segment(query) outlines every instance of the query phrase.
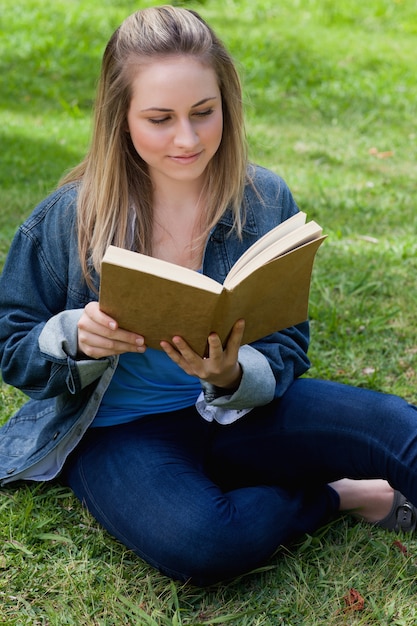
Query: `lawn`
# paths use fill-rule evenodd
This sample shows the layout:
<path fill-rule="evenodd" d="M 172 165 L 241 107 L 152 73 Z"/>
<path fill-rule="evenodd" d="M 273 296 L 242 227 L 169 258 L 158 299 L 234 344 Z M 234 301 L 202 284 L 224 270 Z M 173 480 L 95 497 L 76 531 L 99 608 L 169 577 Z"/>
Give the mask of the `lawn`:
<path fill-rule="evenodd" d="M 415 327 L 417 255 L 416 165 L 417 161 L 417 91 L 415 49 L 417 30 L 417 6 L 408 0 L 280 0 L 209 0 L 181 3 L 197 10 L 212 24 L 234 54 L 243 78 L 251 159 L 283 175 L 302 210 L 322 225 L 328 236 L 317 257 L 312 284 L 310 310 L 312 337 L 310 375 L 400 394 L 416 403 L 417 375 L 417 341 Z M 400 537 L 344 519 L 280 552 L 261 569 L 229 584 L 202 590 L 174 583 L 159 575 L 102 531 L 67 490 L 58 485 L 29 485 L 0 490 L 0 623 L 15 625 L 127 625 L 164 626 L 234 624 L 241 626 L 393 625 L 406 626 L 416 624 L 417 539 Z M 129 12 L 157 3 L 120 0 L 54 0 L 3 0 L 0 15 L 0 268 L 16 227 L 55 185 L 63 172 L 80 161 L 88 145 L 94 89 L 103 49 L 112 31 Z M 4 421 L 24 399 L 20 393 L 0 382 L 0 421 Z M 358 591 L 364 604 L 347 606 L 350 589 Z"/>

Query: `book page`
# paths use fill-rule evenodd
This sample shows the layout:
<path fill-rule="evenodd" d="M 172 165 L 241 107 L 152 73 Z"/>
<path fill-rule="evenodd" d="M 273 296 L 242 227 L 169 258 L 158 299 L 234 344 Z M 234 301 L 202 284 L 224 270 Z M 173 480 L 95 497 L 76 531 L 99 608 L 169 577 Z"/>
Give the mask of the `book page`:
<path fill-rule="evenodd" d="M 247 250 L 242 255 L 236 262 L 231 269 L 225 281 L 232 280 L 234 276 L 243 266 L 249 262 L 263 250 L 275 242 L 305 223 L 306 219 L 306 214 L 300 211 L 269 231 L 264 235 Z"/>
<path fill-rule="evenodd" d="M 229 290 L 233 288 L 258 268 L 277 257 L 282 255 L 308 242 L 319 238 L 322 234 L 322 229 L 316 222 L 312 221 L 301 226 L 294 231 L 290 232 L 284 237 L 280 238 L 259 252 L 230 276 L 230 272 L 223 285 Z"/>

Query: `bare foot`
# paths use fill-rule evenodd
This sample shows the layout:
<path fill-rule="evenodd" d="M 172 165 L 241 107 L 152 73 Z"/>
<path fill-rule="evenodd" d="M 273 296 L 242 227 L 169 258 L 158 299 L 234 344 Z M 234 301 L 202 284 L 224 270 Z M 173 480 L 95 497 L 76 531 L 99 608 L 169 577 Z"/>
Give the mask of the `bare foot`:
<path fill-rule="evenodd" d="M 380 521 L 390 513 L 393 503 L 394 492 L 392 488 L 385 480 L 379 479 L 353 480 L 351 479 L 343 479 L 329 484 L 338 493 L 340 500 L 340 511 L 350 512 L 351 514 L 368 522 L 373 523 Z"/>

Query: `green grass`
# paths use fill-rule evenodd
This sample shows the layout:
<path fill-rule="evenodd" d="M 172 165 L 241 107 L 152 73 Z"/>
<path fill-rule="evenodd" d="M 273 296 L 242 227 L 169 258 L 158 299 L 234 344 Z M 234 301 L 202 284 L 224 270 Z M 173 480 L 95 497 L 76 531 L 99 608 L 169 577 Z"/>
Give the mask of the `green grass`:
<path fill-rule="evenodd" d="M 302 209 L 322 224 L 329 237 L 320 250 L 314 270 L 310 312 L 312 326 L 311 375 L 401 394 L 415 403 L 417 383 L 417 344 L 415 331 L 417 251 L 416 237 L 417 85 L 415 78 L 415 42 L 417 31 L 417 7 L 407 0 L 280 0 L 209 0 L 183 3 L 200 11 L 229 45 L 242 71 L 252 159 L 284 175 Z M 390 625 L 407 626 L 417 623 L 415 596 L 417 540 L 401 538 L 408 551 L 404 555 L 385 532 L 341 519 L 290 549 L 280 551 L 263 569 L 228 584 L 203 591 L 174 583 L 159 575 L 103 532 L 67 490 L 57 485 L 27 485 L 0 491 L 0 623 L 15 625 L 139 625 L 162 626 L 233 624 L 244 626 Z M 3 262 L 15 228 L 56 183 L 64 171 L 78 162 L 88 145 L 91 107 L 102 50 L 112 31 L 130 11 L 157 3 L 122 0 L 55 0 L 3 0 L 0 15 L 0 266 Z M 4 421 L 24 401 L 20 393 L 0 382 L 0 420 Z M 343 599 L 351 587 L 357 589 L 366 601 L 364 611 L 346 613 Z"/>

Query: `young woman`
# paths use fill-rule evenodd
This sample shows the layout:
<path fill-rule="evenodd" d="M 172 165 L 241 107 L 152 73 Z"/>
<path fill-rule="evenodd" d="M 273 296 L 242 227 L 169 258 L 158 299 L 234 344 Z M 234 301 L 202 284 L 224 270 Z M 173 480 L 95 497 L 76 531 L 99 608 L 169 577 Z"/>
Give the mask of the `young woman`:
<path fill-rule="evenodd" d="M 100 261 L 109 243 L 165 259 L 223 281 L 232 264 L 255 240 L 299 210 L 283 180 L 271 172 L 247 163 L 239 79 L 231 57 L 206 23 L 193 11 L 167 6 L 144 9 L 127 18 L 110 40 L 104 54 L 91 147 L 84 161 L 64 178 L 58 189 L 42 202 L 20 228 L 13 241 L 0 281 L 0 352 L 3 380 L 23 390 L 31 398 L 0 431 L 0 468 L 3 485 L 18 480 L 50 480 L 59 474 L 109 532 L 166 575 L 202 586 L 250 571 L 271 556 L 277 547 L 319 527 L 340 511 L 350 510 L 367 521 L 392 529 L 415 528 L 417 496 L 417 410 L 401 398 L 300 376 L 308 370 L 308 322 L 241 346 L 244 320 L 237 320 L 227 345 L 223 347 L 214 331 L 208 338 L 209 358 L 199 358 L 180 336 L 161 344 L 161 350 L 146 349 L 146 337 L 126 331 L 98 308 Z"/>

